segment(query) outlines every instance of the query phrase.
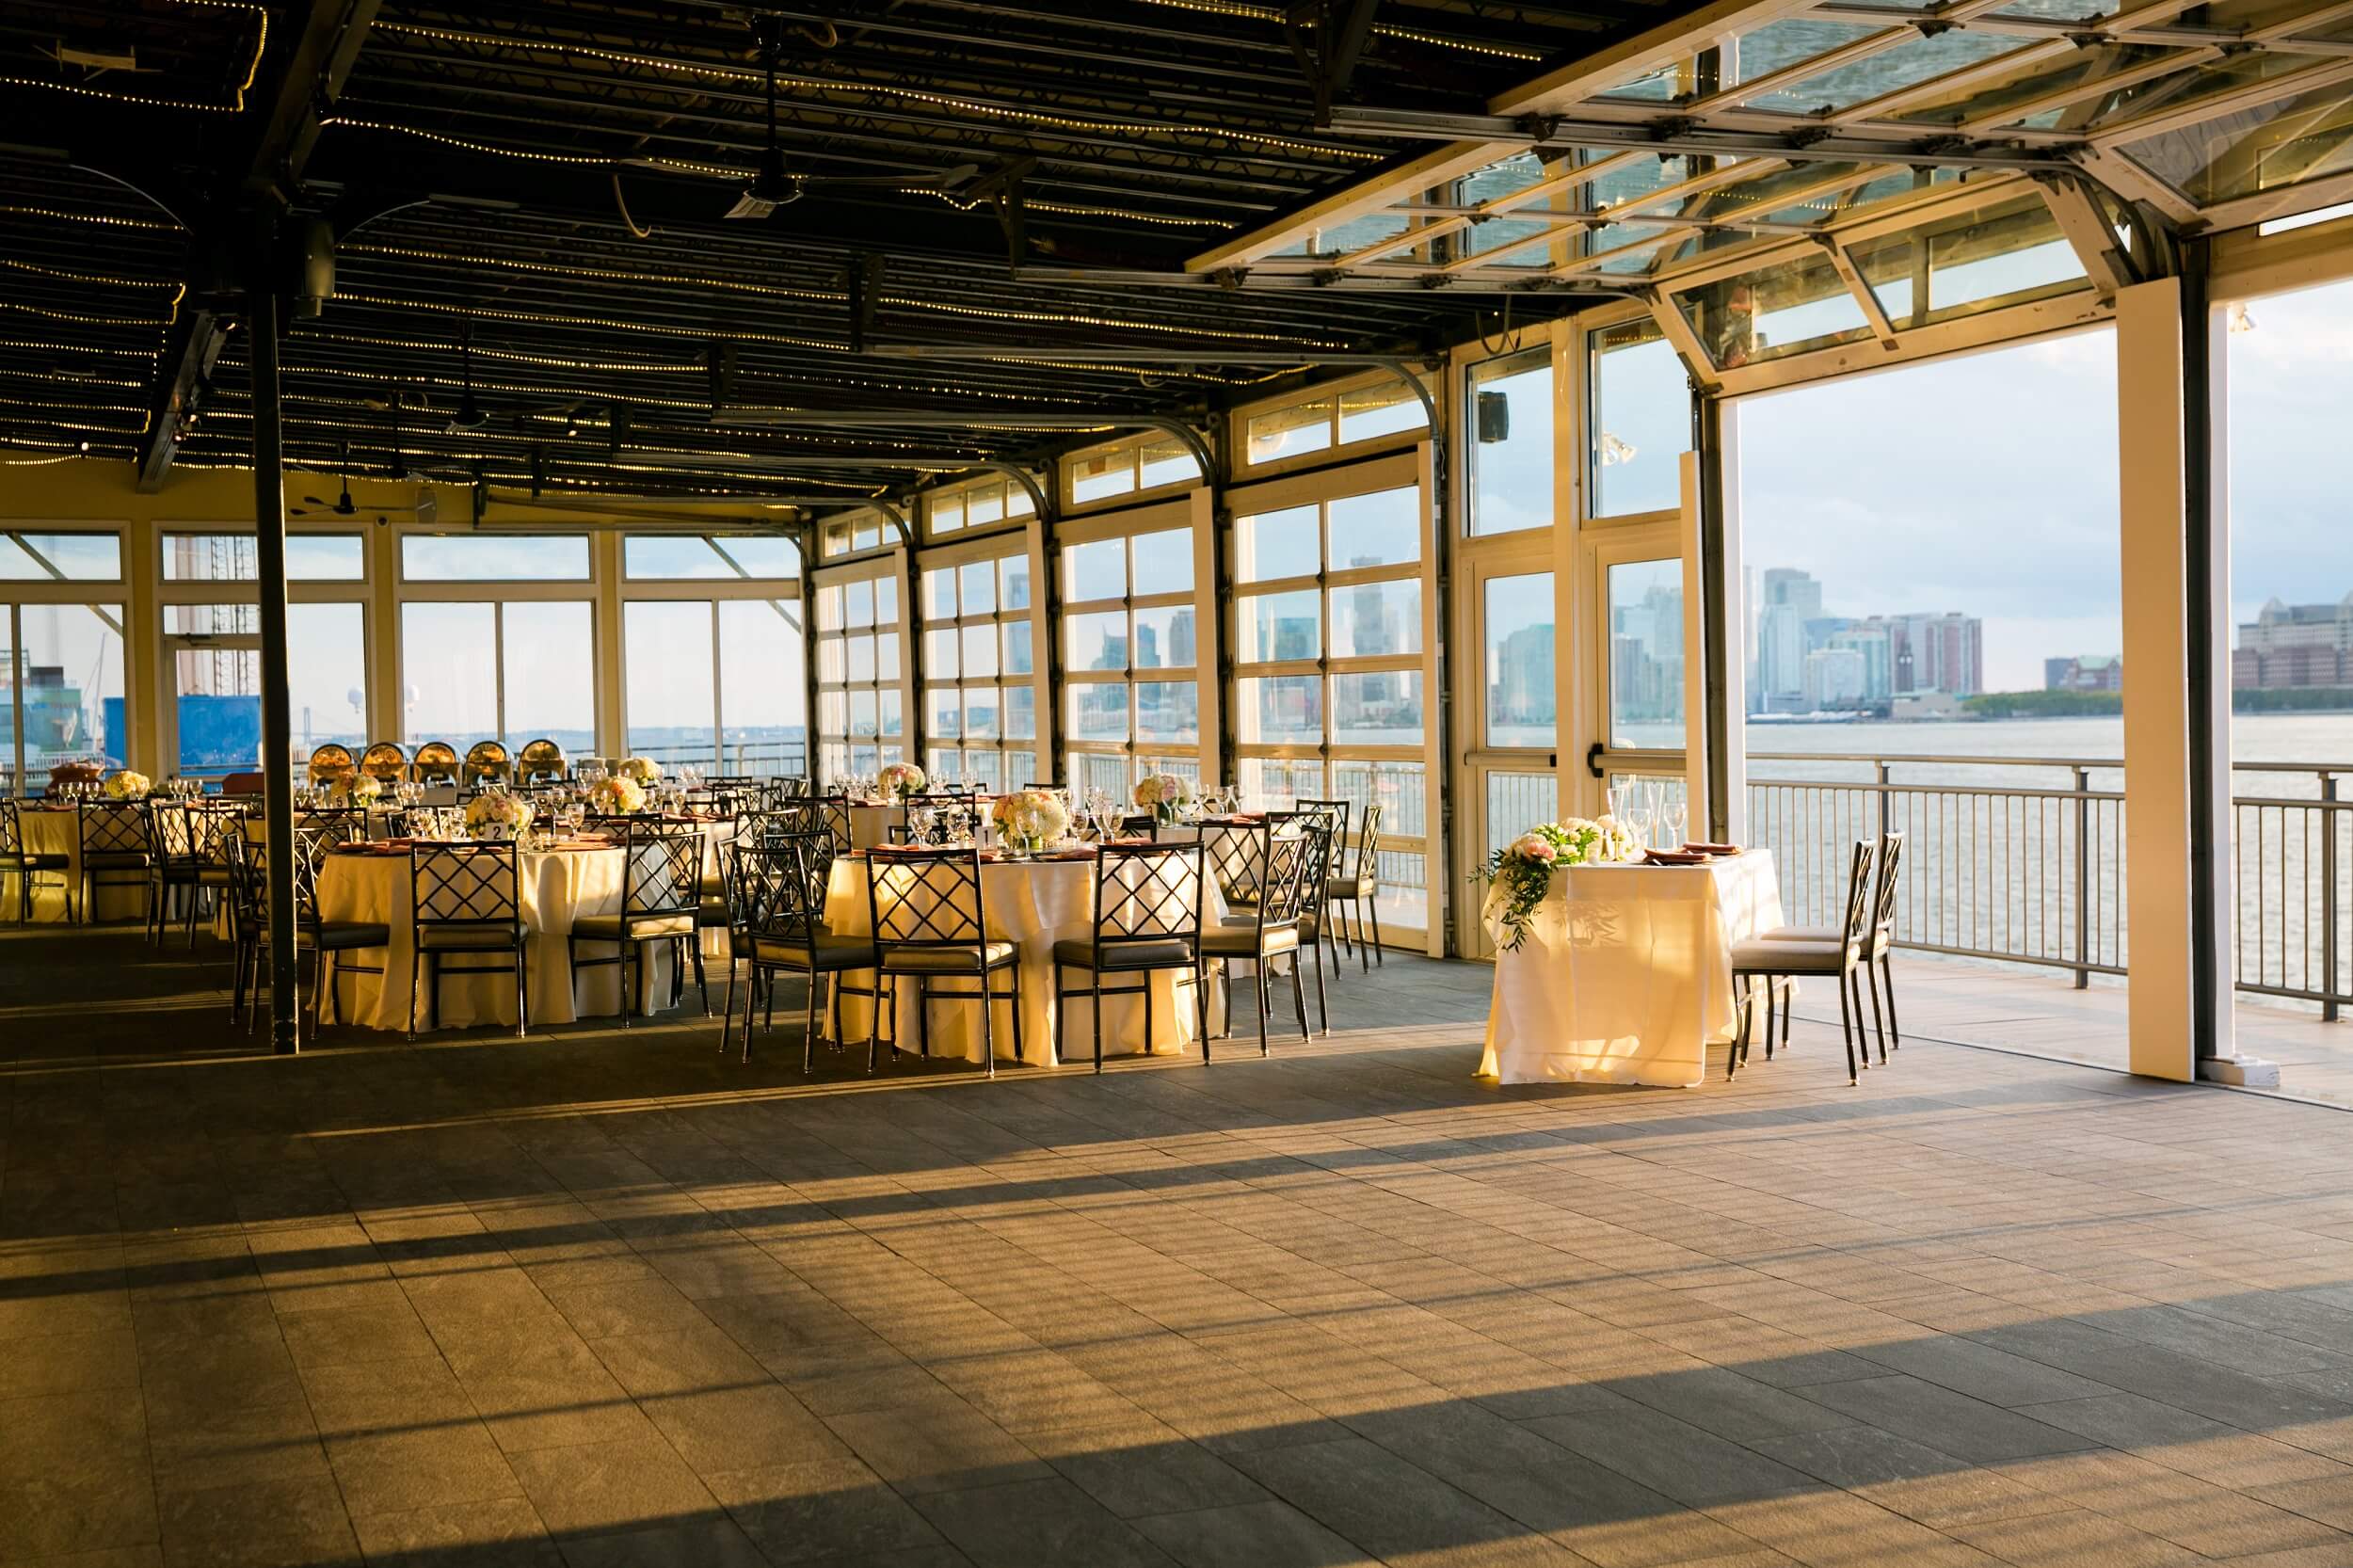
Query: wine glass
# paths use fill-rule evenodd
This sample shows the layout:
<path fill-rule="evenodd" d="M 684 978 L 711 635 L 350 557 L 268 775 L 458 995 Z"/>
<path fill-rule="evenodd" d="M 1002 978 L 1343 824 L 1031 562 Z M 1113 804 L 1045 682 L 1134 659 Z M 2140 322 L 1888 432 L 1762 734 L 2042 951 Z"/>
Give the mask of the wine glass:
<path fill-rule="evenodd" d="M 1679 848 L 1687 841 L 1688 824 L 1688 801 L 1677 797 L 1665 808 L 1665 822 L 1670 847 Z"/>

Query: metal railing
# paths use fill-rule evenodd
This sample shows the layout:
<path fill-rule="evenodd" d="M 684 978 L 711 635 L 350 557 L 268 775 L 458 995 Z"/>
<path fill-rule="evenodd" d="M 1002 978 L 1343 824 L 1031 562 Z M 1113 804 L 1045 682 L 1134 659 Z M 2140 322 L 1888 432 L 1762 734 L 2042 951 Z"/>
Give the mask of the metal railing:
<path fill-rule="evenodd" d="M 1751 753 L 1749 839 L 1775 851 L 1786 919 L 1795 924 L 1833 924 L 1844 895 L 1848 844 L 1899 829 L 1908 837 L 1897 926 L 1898 944 L 1918 950 L 2064 969 L 2084 986 L 2091 974 L 2122 974 L 2128 962 L 2122 764 L 2113 760 L 1821 753 Z M 2263 779 L 2262 793 L 2233 794 L 2234 982 L 2240 991 L 2317 1002 L 2331 1020 L 2353 997 L 2353 800 L 2339 801 L 2337 781 L 2353 764 L 2235 763 L 2232 772 Z M 1794 765 L 1823 776 L 1756 776 L 1756 764 Z"/>

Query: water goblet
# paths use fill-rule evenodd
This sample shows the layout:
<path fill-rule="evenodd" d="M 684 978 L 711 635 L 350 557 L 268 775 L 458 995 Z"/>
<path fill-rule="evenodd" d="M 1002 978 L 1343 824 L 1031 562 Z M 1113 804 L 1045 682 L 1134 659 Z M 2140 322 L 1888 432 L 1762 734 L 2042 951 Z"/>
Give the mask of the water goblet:
<path fill-rule="evenodd" d="M 1671 848 L 1679 848 L 1687 841 L 1688 823 L 1688 801 L 1677 798 L 1666 808 L 1665 823 Z"/>

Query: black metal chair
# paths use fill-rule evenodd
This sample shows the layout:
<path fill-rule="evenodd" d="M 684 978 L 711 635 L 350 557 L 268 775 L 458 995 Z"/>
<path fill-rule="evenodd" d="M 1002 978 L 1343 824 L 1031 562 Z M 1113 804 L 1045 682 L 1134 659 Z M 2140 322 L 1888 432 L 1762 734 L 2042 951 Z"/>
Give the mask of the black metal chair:
<path fill-rule="evenodd" d="M 453 956 L 507 954 L 518 991 L 518 1036 L 528 1033 L 527 927 L 520 904 L 519 852 L 513 843 L 416 843 L 410 846 L 409 872 L 413 933 L 407 1039 L 415 1039 L 417 989 L 421 968 L 429 986 L 428 1029 L 438 1030 L 440 984 L 445 974 L 501 974 L 509 965 L 444 965 Z"/>
<path fill-rule="evenodd" d="M 1782 927 L 1733 944 L 1733 973 L 1741 1013 L 1739 1030 L 1727 1054 L 1727 1080 L 1735 1076 L 1748 1055 L 1758 982 L 1764 985 L 1767 1061 L 1773 1059 L 1775 1039 L 1772 1000 L 1776 987 L 1798 976 L 1832 977 L 1839 987 L 1841 1021 L 1851 1083 L 1859 1083 L 1860 1070 L 1870 1064 L 1866 1041 L 1858 1063 L 1857 1039 L 1861 1026 L 1862 992 L 1856 970 L 1866 968 L 1872 941 L 1873 842 L 1862 840 L 1852 846 L 1843 923 L 1833 928 Z"/>
<path fill-rule="evenodd" d="M 1167 969 L 1192 973 L 1202 1037 L 1207 1038 L 1207 984 L 1202 945 L 1203 856 L 1199 844 L 1101 845 L 1096 856 L 1092 924 L 1088 937 L 1059 940 L 1052 947 L 1057 1011 L 1053 1050 L 1057 1065 L 1063 1062 L 1065 1030 L 1062 1003 L 1075 995 L 1092 998 L 1095 1070 L 1102 1069 L 1102 1007 L 1105 996 L 1143 995 L 1145 1049 L 1149 1051 L 1154 1023 L 1153 974 Z M 1090 982 L 1085 990 L 1070 990 L 1064 984 L 1064 969 L 1086 969 Z M 1140 984 L 1106 990 L 1105 975 L 1140 975 Z"/>
<path fill-rule="evenodd" d="M 346 952 L 390 948 L 390 926 L 380 922 L 329 921 L 321 917 L 317 888 L 321 863 L 338 844 L 354 841 L 346 829 L 336 825 L 297 826 L 293 835 L 296 951 L 312 955 L 312 1032 L 324 1028 L 326 1005 L 344 972 L 384 974 L 382 966 L 345 963 Z M 274 936 L 268 910 L 267 845 L 248 840 L 241 831 L 226 841 L 236 877 L 232 918 L 237 970 L 232 982 L 232 1018 L 238 1017 L 248 991 L 258 1001 Z M 249 1032 L 259 1018 L 257 1007 L 246 1013 Z"/>
<path fill-rule="evenodd" d="M 851 809 L 851 802 L 844 795 L 827 795 L 817 802 L 818 823 L 833 838 L 836 855 L 846 855 L 854 849 Z"/>
<path fill-rule="evenodd" d="M 1862 970 L 1869 995 L 1881 1064 L 1886 1064 L 1890 1048 L 1901 1048 L 1894 998 L 1892 960 L 1900 870 L 1907 835 L 1899 829 L 1883 834 L 1879 840 L 1870 915 L 1870 933 Z M 1780 1034 L 1785 1044 L 1790 1035 L 1793 985 L 1784 982 L 1769 989 L 1767 1006 L 1769 1014 L 1777 1001 L 1781 1011 Z M 1834 939 L 1839 933 L 1833 927 L 1783 927 L 1760 935 L 1769 939 L 1786 937 L 1825 941 Z M 1881 992 L 1885 997 L 1885 1012 L 1881 1013 Z"/>
<path fill-rule="evenodd" d="M 623 836 L 624 867 L 622 904 L 616 912 L 578 916 L 567 939 L 568 975 L 575 985 L 579 968 L 619 965 L 623 1028 L 632 1023 L 631 973 L 641 966 L 643 944 L 659 940 L 672 944 L 673 967 L 670 1001 L 674 1004 L 682 991 L 682 963 L 678 951 L 681 942 L 690 950 L 708 1016 L 708 987 L 700 954 L 697 922 L 701 899 L 700 877 L 704 836 L 699 828 L 632 820 Z M 580 960 L 576 950 L 583 941 L 617 946 L 613 957 Z"/>
<path fill-rule="evenodd" d="M 980 1002 L 984 1061 L 987 1076 L 994 1077 L 993 1001 L 1000 997 L 992 981 L 999 972 L 1011 971 L 1016 1058 L 1020 1057 L 1022 1028 L 1018 946 L 988 937 L 983 894 L 980 853 L 977 847 L 880 849 L 868 854 L 870 925 L 878 951 L 878 1010 L 894 1009 L 899 979 L 916 982 L 919 1048 L 928 1058 L 931 984 L 940 978 L 972 978 L 979 982 L 978 993 L 946 992 L 946 1000 Z"/>
<path fill-rule="evenodd" d="M 824 922 L 824 903 L 834 856 L 830 835 L 817 832 L 739 845 L 732 857 L 734 922 L 730 929 L 731 952 L 745 963 L 748 973 L 741 1059 L 748 1061 L 754 1016 L 766 997 L 766 1021 L 772 1026 L 776 974 L 801 974 L 807 981 L 803 1073 L 812 1072 L 818 1014 L 818 981 L 828 982 L 827 1011 L 833 1021 L 833 1048 L 840 1050 L 840 997 L 845 992 L 874 997 L 875 992 L 844 984 L 848 971 L 876 969 L 880 956 L 873 938 L 832 933 Z M 721 1047 L 723 1053 L 733 1030 L 735 977 L 731 960 Z M 879 1012 L 869 1031 L 869 1072 L 873 1071 L 879 1030 Z"/>
<path fill-rule="evenodd" d="M 1375 961 L 1384 964 L 1378 920 L 1379 862 L 1383 808 L 1379 804 L 1368 804 L 1351 854 L 1345 832 L 1337 842 L 1337 861 L 1323 883 L 1323 903 L 1334 911 L 1336 928 L 1342 942 L 1360 958 L 1360 968 L 1367 972 Z M 1353 936 L 1348 928 L 1348 911 L 1343 905 L 1352 906 L 1356 925 Z M 1367 911 L 1370 912 L 1371 941 L 1365 941 Z"/>
<path fill-rule="evenodd" d="M 30 924 L 35 876 L 46 872 L 55 872 L 65 893 L 71 917 L 73 894 L 72 856 L 59 853 L 34 853 L 26 847 L 18 801 L 0 794 L 0 873 L 14 873 L 18 884 L 19 924 Z"/>
<path fill-rule="evenodd" d="M 1311 1038 L 1299 955 L 1302 934 L 1299 915 L 1305 897 L 1305 875 L 1314 849 L 1314 835 L 1295 828 L 1286 832 L 1268 823 L 1255 825 L 1213 827 L 1205 831 L 1205 845 L 1218 865 L 1220 852 L 1239 846 L 1239 856 L 1227 856 L 1226 864 L 1235 866 L 1234 882 L 1251 896 L 1241 913 L 1230 914 L 1218 926 L 1205 928 L 1201 942 L 1206 956 L 1225 959 L 1226 1038 L 1232 1034 L 1232 965 L 1245 958 L 1253 963 L 1261 1055 L 1270 1054 L 1271 977 L 1273 967 L 1288 956 L 1303 1041 Z M 1204 1058 L 1209 1060 L 1209 1042 L 1204 1038 Z"/>
<path fill-rule="evenodd" d="M 143 912 L 147 922 L 154 917 L 151 869 L 154 852 L 145 803 L 124 801 L 84 802 L 79 805 L 77 825 L 80 849 L 81 919 L 85 924 L 94 920 L 96 896 L 101 888 L 138 888 L 148 894 L 148 908 Z"/>
<path fill-rule="evenodd" d="M 152 850 L 148 863 L 147 920 L 145 934 L 150 942 L 159 947 L 173 913 L 173 893 L 186 888 L 188 904 L 193 905 L 200 869 L 196 859 L 188 807 L 182 801 L 152 799 L 145 803 L 148 819 L 148 838 Z"/>
<path fill-rule="evenodd" d="M 1267 819 L 1279 834 L 1287 824 L 1293 824 L 1311 840 L 1303 872 L 1302 893 L 1297 917 L 1303 942 L 1313 954 L 1317 967 L 1317 1005 L 1324 1034 L 1330 1034 L 1328 994 L 1325 978 L 1326 938 L 1330 934 L 1324 919 L 1325 906 L 1315 891 L 1325 885 L 1336 854 L 1341 816 L 1325 803 L 1303 802 L 1296 810 L 1268 812 Z M 1336 975 L 1340 968 L 1337 949 L 1331 955 L 1331 967 Z"/>
<path fill-rule="evenodd" d="M 245 836 L 248 815 L 247 804 L 235 801 L 200 801 L 191 803 L 189 817 L 191 846 L 197 860 L 197 892 L 213 900 L 228 900 L 233 878 L 229 859 L 229 838 Z M 192 899 L 187 914 L 189 948 L 193 949 L 196 924 L 204 898 Z"/>

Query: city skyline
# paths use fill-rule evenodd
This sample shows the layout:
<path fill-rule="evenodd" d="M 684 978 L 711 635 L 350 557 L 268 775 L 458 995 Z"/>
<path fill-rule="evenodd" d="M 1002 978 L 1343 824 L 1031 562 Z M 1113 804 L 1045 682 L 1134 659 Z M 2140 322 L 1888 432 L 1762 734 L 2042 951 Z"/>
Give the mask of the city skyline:
<path fill-rule="evenodd" d="M 1748 627 L 1745 680 L 1748 712 L 1753 714 L 1891 709 L 1897 703 L 1936 694 L 1961 700 L 1986 692 L 1983 621 L 1960 610 L 1877 612 L 1860 616 L 1826 614 L 1823 583 L 1801 568 L 1777 566 L 1751 573 L 1744 599 Z"/>

